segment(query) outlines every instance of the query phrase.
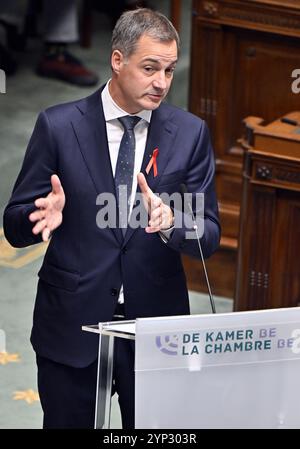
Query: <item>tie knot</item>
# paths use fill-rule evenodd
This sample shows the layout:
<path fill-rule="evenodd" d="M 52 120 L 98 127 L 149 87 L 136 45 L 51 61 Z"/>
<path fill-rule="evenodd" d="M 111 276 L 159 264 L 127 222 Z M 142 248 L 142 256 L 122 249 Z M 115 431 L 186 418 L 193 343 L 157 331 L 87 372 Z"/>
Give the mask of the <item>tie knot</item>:
<path fill-rule="evenodd" d="M 118 118 L 123 127 L 125 131 L 133 130 L 137 123 L 141 120 L 140 117 L 134 116 L 128 116 L 130 115 Z"/>

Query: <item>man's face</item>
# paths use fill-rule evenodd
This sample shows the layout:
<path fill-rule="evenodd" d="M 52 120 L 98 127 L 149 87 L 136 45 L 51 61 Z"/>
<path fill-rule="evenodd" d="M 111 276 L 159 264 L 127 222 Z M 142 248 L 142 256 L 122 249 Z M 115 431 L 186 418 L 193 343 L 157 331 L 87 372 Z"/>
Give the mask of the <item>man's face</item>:
<path fill-rule="evenodd" d="M 120 51 L 114 51 L 112 55 L 113 78 L 110 87 L 110 92 L 115 102 L 128 113 L 133 114 L 138 112 L 144 109 L 151 110 L 157 109 L 166 96 L 170 88 L 178 55 L 176 41 L 164 42 L 157 41 L 147 35 L 143 35 L 138 41 L 135 52 L 126 60 Z"/>

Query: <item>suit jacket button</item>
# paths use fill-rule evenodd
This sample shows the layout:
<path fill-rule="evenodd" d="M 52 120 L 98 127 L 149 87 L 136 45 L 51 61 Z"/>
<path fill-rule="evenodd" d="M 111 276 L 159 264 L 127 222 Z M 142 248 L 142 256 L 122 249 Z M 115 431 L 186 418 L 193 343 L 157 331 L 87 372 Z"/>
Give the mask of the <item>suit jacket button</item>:
<path fill-rule="evenodd" d="M 125 246 L 122 250 L 122 254 L 126 254 L 127 253 L 127 249 Z"/>
<path fill-rule="evenodd" d="M 117 296 L 118 294 L 118 290 L 114 288 L 112 288 L 111 291 L 111 295 L 113 296 Z"/>

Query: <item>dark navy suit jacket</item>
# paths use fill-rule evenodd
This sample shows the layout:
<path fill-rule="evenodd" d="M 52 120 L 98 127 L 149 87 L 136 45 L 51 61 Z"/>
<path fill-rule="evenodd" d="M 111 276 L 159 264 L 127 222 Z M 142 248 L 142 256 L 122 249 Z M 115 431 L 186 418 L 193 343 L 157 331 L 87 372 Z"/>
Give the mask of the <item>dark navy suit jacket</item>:
<path fill-rule="evenodd" d="M 77 367 L 84 367 L 96 359 L 98 342 L 95 336 L 82 331 L 80 326 L 111 320 L 117 301 L 120 288 L 123 283 L 127 319 L 155 316 L 182 315 L 189 313 L 188 292 L 180 252 L 199 257 L 196 240 L 187 240 L 185 227 L 174 230 L 168 244 L 164 243 L 158 234 L 147 234 L 144 229 L 128 229 L 124 240 L 120 229 L 98 229 L 96 219 L 99 208 L 96 203 L 96 196 L 102 192 L 115 193 L 100 90 L 85 99 L 52 107 L 40 114 L 26 152 L 23 164 L 4 214 L 4 229 L 7 240 L 15 247 L 23 247 L 41 242 L 41 236 L 34 236 L 28 216 L 35 208 L 34 199 L 47 196 L 51 189 L 50 176 L 55 173 L 59 176 L 66 196 L 62 225 L 53 233 L 39 275 L 31 341 L 36 352 L 55 361 Z M 218 248 L 220 235 L 217 205 L 214 187 L 214 159 L 206 124 L 194 115 L 163 103 L 152 115 L 142 168 L 144 173 L 154 148 L 159 149 L 157 178 L 151 171 L 147 179 L 150 188 L 155 192 L 180 192 L 180 184 L 185 183 L 189 192 L 205 194 L 205 231 L 201 241 L 205 258 L 209 256 Z"/>

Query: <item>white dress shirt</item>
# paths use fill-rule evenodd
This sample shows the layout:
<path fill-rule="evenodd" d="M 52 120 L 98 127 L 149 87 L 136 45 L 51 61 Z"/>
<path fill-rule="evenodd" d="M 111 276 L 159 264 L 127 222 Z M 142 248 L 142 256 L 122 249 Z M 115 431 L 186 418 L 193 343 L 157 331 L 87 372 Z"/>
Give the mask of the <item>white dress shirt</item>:
<path fill-rule="evenodd" d="M 124 129 L 118 118 L 129 115 L 126 111 L 122 110 L 114 101 L 111 96 L 108 88 L 110 81 L 108 81 L 101 95 L 106 126 L 107 131 L 108 145 L 113 176 L 115 176 L 118 154 L 121 141 L 124 133 Z M 144 155 L 149 125 L 151 119 L 152 111 L 143 110 L 138 113 L 133 115 L 140 117 L 141 119 L 134 128 L 135 140 L 135 153 L 134 172 L 132 189 L 132 193 L 130 197 L 130 213 L 132 210 L 137 187 L 137 174 L 140 172 Z M 120 291 L 118 302 L 124 303 L 123 285 Z"/>

